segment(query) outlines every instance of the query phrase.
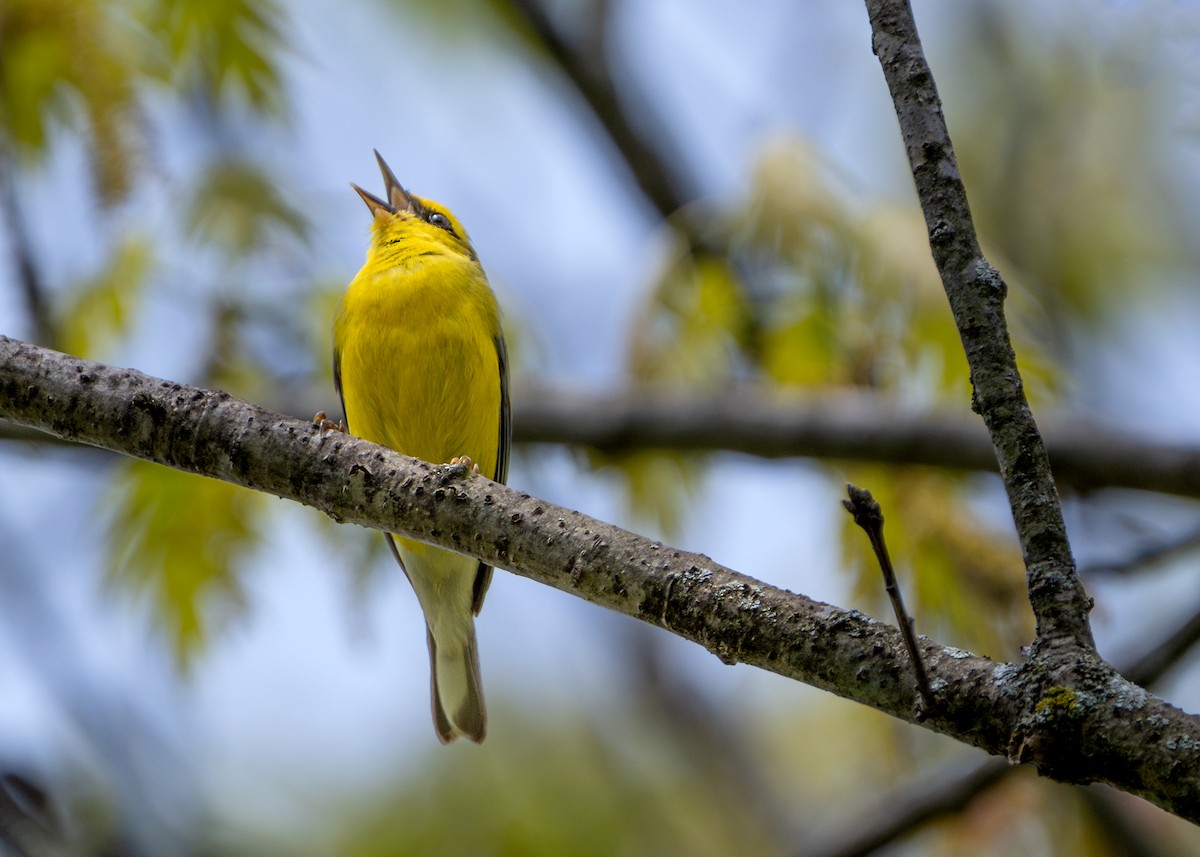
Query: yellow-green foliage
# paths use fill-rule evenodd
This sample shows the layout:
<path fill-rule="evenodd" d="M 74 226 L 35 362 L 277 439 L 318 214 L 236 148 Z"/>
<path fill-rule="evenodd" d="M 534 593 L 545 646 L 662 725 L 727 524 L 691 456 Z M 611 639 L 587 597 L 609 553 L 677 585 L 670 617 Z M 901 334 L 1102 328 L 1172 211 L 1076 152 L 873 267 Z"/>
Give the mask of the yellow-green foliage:
<path fill-rule="evenodd" d="M 714 770 L 714 748 L 688 742 L 687 732 L 654 717 L 648 729 L 608 723 L 600 730 L 579 712 L 558 706 L 537 719 L 506 718 L 505 741 L 490 741 L 480 752 L 439 759 L 437 765 L 420 768 L 416 776 L 375 794 L 370 802 L 357 802 L 340 813 L 341 827 L 322 851 L 353 857 L 397 857 L 433 854 L 485 854 L 500 857 L 646 855 L 685 854 L 694 857 L 716 857 L 736 853 L 777 854 L 780 848 L 756 822 L 757 814 L 740 805 L 745 796 Z"/>
<path fill-rule="evenodd" d="M 1033 622 L 1026 593 L 1024 570 L 1015 537 L 978 518 L 969 507 L 970 482 L 958 475 L 930 468 L 846 465 L 844 477 L 856 484 L 868 485 L 885 512 L 884 534 L 910 613 L 915 616 L 918 633 L 949 640 L 983 654 L 1001 658 L 1016 658 L 1018 647 L 1032 638 Z M 864 533 L 846 516 L 842 532 L 843 555 L 854 577 L 854 603 L 866 606 L 874 615 L 893 621 L 880 570 Z"/>
<path fill-rule="evenodd" d="M 110 523 L 110 539 L 114 547 L 108 578 L 117 589 L 147 599 L 168 635 L 181 665 L 206 643 L 213 621 L 241 607 L 243 590 L 237 573 L 238 559 L 257 543 L 264 496 L 221 481 L 196 476 L 146 462 L 132 460 L 122 466 L 105 501 Z"/>
<path fill-rule="evenodd" d="M 159 34 L 152 66 L 165 81 L 183 90 L 194 89 L 212 99 L 245 98 L 256 109 L 267 114 L 282 109 L 281 82 L 276 55 L 285 47 L 281 24 L 286 18 L 281 7 L 273 0 L 154 0 L 144 5 L 143 20 L 147 32 Z"/>
<path fill-rule="evenodd" d="M 0 0 L 0 164 L 5 181 L 18 164 L 43 158 L 62 130 L 75 134 L 87 152 L 99 200 L 106 205 L 123 199 L 136 181 L 153 182 L 163 176 L 144 145 L 143 97 L 164 84 L 190 106 L 200 102 L 213 111 L 240 97 L 244 120 L 280 116 L 284 110 L 277 59 L 284 47 L 282 7 L 270 0 Z M 153 248 L 170 245 L 170 226 L 184 229 L 195 242 L 219 252 L 231 300 L 204 305 L 199 313 L 212 315 L 211 353 L 198 355 L 200 381 L 246 395 L 259 394 L 273 382 L 247 342 L 252 291 L 244 290 L 246 263 L 285 242 L 305 244 L 308 224 L 293 201 L 284 199 L 263 167 L 224 156 L 214 158 L 172 210 L 180 220 L 154 224 L 155 234 L 128 233 L 99 213 L 94 231 L 112 236 L 104 261 L 72 282 L 45 284 L 52 311 L 54 345 L 75 354 L 103 358 L 114 343 L 135 336 L 140 299 L 152 289 L 204 302 L 201 267 L 175 253 L 165 260 Z M 121 465 L 104 505 L 110 521 L 110 580 L 147 598 L 163 622 L 181 661 L 205 641 L 214 607 L 240 603 L 237 562 L 254 544 L 262 500 L 251 492 L 139 462 Z M 91 201 L 73 196 L 60 202 L 65 206 L 85 206 Z"/>
<path fill-rule="evenodd" d="M 1020 14 L 1002 14 L 998 3 L 961 18 L 961 35 L 954 41 L 955 63 L 971 87 L 950 87 L 947 108 L 976 223 L 1008 275 L 1019 273 L 1037 294 L 1053 324 L 1044 333 L 1061 338 L 1066 320 L 1101 325 L 1109 314 L 1163 282 L 1162 274 L 1187 264 L 1195 242 L 1172 200 L 1179 188 L 1160 167 L 1162 141 L 1179 137 L 1161 130 L 1193 84 L 1176 78 L 1181 69 L 1162 59 L 1173 51 L 1147 23 L 1156 16 L 1130 17 L 1128 24 L 1110 31 L 1090 27 L 1084 40 L 1075 24 L 1064 26 L 1062 16 L 1033 28 Z"/>
<path fill-rule="evenodd" d="M 280 184 L 271 178 L 262 167 L 256 164 L 227 160 L 219 160 L 212 163 L 195 184 L 184 217 L 184 224 L 188 233 L 205 243 L 223 249 L 228 262 L 242 260 L 255 253 L 270 249 L 272 239 L 281 236 L 302 242 L 309 237 L 309 224 L 306 218 L 280 191 Z"/>
<path fill-rule="evenodd" d="M 120 199 L 130 187 L 135 170 L 139 124 L 136 120 L 135 69 L 129 64 L 131 32 L 113 12 L 111 4 L 95 0 L 5 0 L 0 5 L 0 144 L 8 137 L 25 156 L 43 155 L 54 124 L 82 130 L 100 199 L 107 203 Z"/>
<path fill-rule="evenodd" d="M 149 242 L 138 238 L 130 237 L 115 246 L 106 265 L 72 290 L 66 300 L 66 307 L 57 324 L 58 348 L 73 355 L 99 359 L 103 357 L 108 346 L 127 334 L 153 264 L 153 252 Z"/>
<path fill-rule="evenodd" d="M 728 382 L 736 366 L 736 357 L 745 345 L 749 314 L 745 291 L 724 260 L 704 253 L 693 256 L 685 244 L 677 241 L 673 249 L 673 256 L 656 281 L 646 311 L 635 321 L 629 364 L 632 380 L 637 384 L 652 387 L 661 382 L 665 389 L 682 383 L 699 390 L 717 388 Z"/>

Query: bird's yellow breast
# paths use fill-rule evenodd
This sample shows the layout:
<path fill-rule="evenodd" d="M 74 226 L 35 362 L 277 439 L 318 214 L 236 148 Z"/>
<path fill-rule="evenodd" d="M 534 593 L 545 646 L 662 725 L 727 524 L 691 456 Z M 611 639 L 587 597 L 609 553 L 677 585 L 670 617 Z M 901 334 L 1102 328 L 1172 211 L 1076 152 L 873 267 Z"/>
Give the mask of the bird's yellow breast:
<path fill-rule="evenodd" d="M 499 331 L 498 307 L 478 263 L 464 256 L 434 253 L 390 259 L 375 251 L 342 298 L 335 319 L 334 337 L 349 432 L 429 462 L 444 463 L 457 456 L 470 456 L 488 478 L 496 476 L 501 402 L 500 368 L 496 342 Z"/>

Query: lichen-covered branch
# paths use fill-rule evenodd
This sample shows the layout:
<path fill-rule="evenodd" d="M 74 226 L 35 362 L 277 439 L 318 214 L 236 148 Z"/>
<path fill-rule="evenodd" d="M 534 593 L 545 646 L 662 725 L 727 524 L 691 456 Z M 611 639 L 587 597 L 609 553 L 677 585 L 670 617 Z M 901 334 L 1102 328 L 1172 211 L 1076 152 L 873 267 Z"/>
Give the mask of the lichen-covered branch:
<path fill-rule="evenodd" d="M 1077 574 L 1046 449 L 1026 399 L 1004 317 L 1005 282 L 982 255 L 932 73 L 925 58 L 908 0 L 865 0 L 873 34 L 873 47 L 889 86 L 929 234 L 930 244 L 967 357 L 973 388 L 973 405 L 989 430 L 1011 506 L 1025 562 L 1030 599 L 1038 625 L 1036 645 L 1042 648 L 1063 644 L 1095 649 L 1088 619 L 1090 601 Z"/>
<path fill-rule="evenodd" d="M 340 520 L 393 531 L 464 552 L 697 642 L 728 663 L 746 663 L 819 687 L 998 755 L 1036 764 L 1041 772 L 1072 782 L 1102 781 L 1145 797 L 1186 818 L 1200 822 L 1200 722 L 1132 684 L 1098 661 L 1066 674 L 1035 665 L 1000 664 L 923 639 L 920 647 L 939 706 L 921 720 L 910 663 L 897 630 L 858 613 L 816 602 L 727 569 L 707 557 L 671 548 L 450 466 L 434 466 L 337 432 L 323 434 L 309 423 L 274 414 L 229 396 L 71 357 L 0 336 L 0 419 L 301 502 Z"/>

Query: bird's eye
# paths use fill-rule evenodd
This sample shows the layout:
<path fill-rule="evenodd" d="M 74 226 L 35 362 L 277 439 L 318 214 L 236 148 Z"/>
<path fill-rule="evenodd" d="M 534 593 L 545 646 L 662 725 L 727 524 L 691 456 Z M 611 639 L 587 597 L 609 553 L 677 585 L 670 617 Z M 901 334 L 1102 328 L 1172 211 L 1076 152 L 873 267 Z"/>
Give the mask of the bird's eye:
<path fill-rule="evenodd" d="M 452 226 L 447 216 L 438 212 L 433 212 L 428 217 L 428 222 L 433 225 L 451 232 L 453 232 Z"/>

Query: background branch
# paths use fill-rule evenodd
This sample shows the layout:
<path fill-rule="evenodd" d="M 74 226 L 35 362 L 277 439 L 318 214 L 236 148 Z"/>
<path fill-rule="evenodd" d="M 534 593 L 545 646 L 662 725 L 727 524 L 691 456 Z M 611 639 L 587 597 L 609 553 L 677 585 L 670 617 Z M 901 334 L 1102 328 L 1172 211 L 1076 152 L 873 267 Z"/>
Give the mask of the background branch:
<path fill-rule="evenodd" d="M 688 198 L 675 168 L 678 159 L 664 157 L 652 141 L 662 134 L 651 134 L 636 126 L 624 109 L 606 62 L 605 49 L 609 5 L 605 2 L 594 3 L 589 22 L 591 31 L 586 39 L 574 43 L 561 33 L 539 0 L 512 0 L 512 6 L 529 28 L 545 53 L 582 97 L 631 172 L 638 188 L 665 220 L 684 205 Z"/>
<path fill-rule="evenodd" d="M 920 411 L 875 394 L 848 390 L 834 394 L 788 397 L 734 389 L 719 396 L 679 395 L 667 391 L 581 394 L 563 390 L 517 390 L 513 433 L 518 442 L 574 444 L 614 452 L 653 448 L 699 451 L 724 450 L 771 458 L 794 456 L 924 465 L 954 469 L 997 471 L 995 452 L 978 420 L 945 410 Z M 1084 425 L 1068 417 L 1047 422 L 1046 435 L 1056 479 L 1081 491 L 1110 487 L 1131 488 L 1200 498 L 1200 446 L 1175 446 L 1142 440 L 1122 433 Z"/>
<path fill-rule="evenodd" d="M 1130 574 L 1160 565 L 1200 547 L 1200 529 L 1194 529 L 1179 535 L 1163 539 L 1162 541 L 1146 545 L 1132 552 L 1129 556 L 1116 560 L 1089 564 L 1083 570 L 1084 576 L 1117 576 Z"/>
<path fill-rule="evenodd" d="M 852 823 L 843 825 L 835 835 L 818 838 L 816 844 L 798 853 L 800 857 L 864 857 L 933 821 L 960 812 L 978 796 L 1020 769 L 997 759 L 991 758 L 964 766 L 961 762 L 940 767 L 930 774 L 906 783 L 872 806 L 868 811 L 858 814 Z"/>
<path fill-rule="evenodd" d="M 0 138 L 0 210 L 7 228 L 9 249 L 17 283 L 26 309 L 33 338 L 40 343 L 50 346 L 55 345 L 54 326 L 45 294 L 45 288 L 30 240 L 27 234 L 13 174 L 10 168 L 12 160 L 7 148 Z"/>
<path fill-rule="evenodd" d="M 1021 768 L 996 759 L 988 758 L 965 765 L 958 762 L 943 766 L 932 773 L 902 784 L 861 812 L 850 822 L 841 825 L 838 832 L 819 838 L 817 844 L 804 850 L 805 857 L 864 857 L 932 822 L 961 811 L 974 799 L 1019 772 Z M 1200 612 L 1154 643 L 1147 652 L 1118 668 L 1129 681 L 1144 687 L 1152 687 L 1200 639 Z M 1085 789 L 1085 800 L 1111 801 L 1113 797 L 1098 786 Z"/>
<path fill-rule="evenodd" d="M 920 411 L 874 393 L 847 390 L 828 394 L 783 397 L 749 390 L 733 390 L 719 397 L 667 392 L 580 392 L 549 388 L 523 388 L 514 392 L 514 440 L 526 444 L 569 444 L 614 453 L 653 449 L 705 452 L 727 451 L 767 458 L 802 457 L 997 472 L 996 458 L 984 428 L 974 418 L 946 410 Z M 1200 499 L 1200 447 L 1159 443 L 1084 423 L 1082 419 L 1063 415 L 1045 420 L 1045 436 L 1057 482 L 1081 492 L 1110 488 L 1127 488 Z M 1200 535 L 1193 533 L 1167 545 L 1155 546 L 1127 560 L 1137 565 L 1200 545 Z M 0 422 L 0 440 L 62 443 L 46 433 Z M 281 412 L 298 416 L 319 410 L 315 393 L 307 404 L 294 399 L 276 405 Z M 1088 574 L 1115 573 L 1120 570 L 1115 564 L 1088 566 Z"/>

